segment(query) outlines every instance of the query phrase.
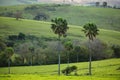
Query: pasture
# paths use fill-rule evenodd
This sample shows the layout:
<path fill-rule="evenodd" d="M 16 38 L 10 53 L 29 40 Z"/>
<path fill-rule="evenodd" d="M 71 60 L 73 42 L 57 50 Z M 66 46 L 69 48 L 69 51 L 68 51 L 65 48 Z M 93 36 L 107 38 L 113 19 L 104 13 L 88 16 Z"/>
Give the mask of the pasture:
<path fill-rule="evenodd" d="M 119 80 L 120 78 L 120 59 L 118 58 L 119 59 L 113 58 L 115 59 L 110 59 L 97 61 L 93 61 L 92 64 L 92 76 L 87 75 L 88 71 L 88 62 L 72 63 L 71 62 L 70 66 L 75 65 L 78 67 L 77 71 L 78 75 L 76 76 L 75 77 L 74 72 L 69 75 L 70 76 L 66 76 L 62 74 L 60 75 L 62 76 L 57 76 L 57 70 L 58 66 L 57 64 L 51 65 L 46 65 L 30 66 L 23 66 L 11 67 L 11 74 L 6 74 L 8 73 L 8 69 L 9 68 L 5 67 L 0 68 L 0 79 L 3 80 L 17 80 L 15 79 L 20 80 Z M 65 68 L 68 65 L 64 64 L 61 64 L 61 70 Z"/>

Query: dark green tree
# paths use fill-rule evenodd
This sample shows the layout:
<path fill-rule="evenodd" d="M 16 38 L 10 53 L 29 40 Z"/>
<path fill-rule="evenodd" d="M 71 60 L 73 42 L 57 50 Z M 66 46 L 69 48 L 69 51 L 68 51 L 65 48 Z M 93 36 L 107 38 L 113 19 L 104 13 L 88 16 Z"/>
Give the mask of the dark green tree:
<path fill-rule="evenodd" d="M 76 52 L 77 58 L 76 56 L 77 61 L 76 59 L 77 63 L 79 60 L 79 56 L 78 55 L 80 52 L 80 46 L 75 46 L 74 49 L 75 54 Z"/>
<path fill-rule="evenodd" d="M 73 45 L 71 41 L 67 41 L 64 45 L 66 50 L 67 50 L 67 60 L 68 58 L 67 62 L 69 68 L 69 54 L 73 48 Z"/>
<path fill-rule="evenodd" d="M 91 46 L 90 45 L 91 41 L 95 40 L 93 39 L 97 37 L 95 36 L 98 35 L 98 31 L 99 31 L 96 25 L 97 24 L 92 23 L 88 23 L 83 26 L 84 29 L 83 30 L 87 38 L 88 36 L 89 40 L 89 51 L 90 49 L 89 58 L 89 75 L 92 75 L 91 68 L 91 62 L 92 60 L 91 61 L 92 56 L 90 48 Z"/>
<path fill-rule="evenodd" d="M 5 53 L 7 57 L 8 61 L 8 72 L 10 75 L 10 66 L 11 58 L 14 53 L 14 49 L 12 47 L 8 47 L 5 49 Z"/>
<path fill-rule="evenodd" d="M 103 7 L 107 7 L 107 2 L 103 2 Z"/>
<path fill-rule="evenodd" d="M 99 7 L 100 6 L 100 2 L 96 2 L 96 6 Z"/>
<path fill-rule="evenodd" d="M 21 40 L 25 40 L 25 34 L 20 32 L 18 36 L 18 39 Z"/>
<path fill-rule="evenodd" d="M 31 53 L 31 67 L 33 63 L 33 59 L 34 49 L 35 51 L 34 47 L 30 47 L 29 49 Z"/>
<path fill-rule="evenodd" d="M 58 47 L 60 44 L 60 40 L 62 39 L 60 39 L 62 36 L 65 37 L 67 30 L 69 27 L 67 26 L 68 24 L 66 20 L 61 18 L 56 18 L 51 20 L 52 24 L 51 25 L 51 29 L 52 29 L 54 33 L 58 35 L 58 41 L 59 39 Z M 58 56 L 58 75 L 60 75 L 60 49 L 57 51 L 59 51 Z"/>

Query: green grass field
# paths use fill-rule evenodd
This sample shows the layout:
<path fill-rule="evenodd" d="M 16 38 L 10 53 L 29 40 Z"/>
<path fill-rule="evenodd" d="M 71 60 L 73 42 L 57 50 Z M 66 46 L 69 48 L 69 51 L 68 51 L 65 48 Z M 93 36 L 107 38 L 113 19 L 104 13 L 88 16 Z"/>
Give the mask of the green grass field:
<path fill-rule="evenodd" d="M 14 13 L 18 10 L 19 10 L 23 13 L 22 16 L 27 19 L 32 19 L 39 13 L 44 13 L 48 15 L 49 17 L 47 21 L 49 21 L 54 18 L 59 17 L 65 18 L 68 22 L 69 24 L 74 25 L 82 26 L 87 23 L 90 22 L 92 22 L 98 25 L 100 28 L 107 29 L 115 30 L 120 31 L 120 11 L 119 9 L 105 8 L 89 7 L 81 6 L 77 6 L 63 5 L 59 6 L 61 5 L 47 4 L 37 4 L 35 5 L 28 5 L 12 6 L 0 6 L 0 12 L 1 10 L 0 14 L 8 12 L 12 12 Z M 39 9 L 23 10 L 27 7 L 30 7 L 31 6 L 37 6 L 38 8 Z"/>
<path fill-rule="evenodd" d="M 8 68 L 6 67 L 0 68 L 0 80 L 17 80 L 15 79 L 20 80 L 119 80 L 120 78 L 120 60 L 119 58 L 117 59 L 112 59 L 97 61 L 93 61 L 92 64 L 92 74 L 93 74 L 92 76 L 86 75 L 88 72 L 88 62 L 75 63 L 71 63 L 70 66 L 75 65 L 78 67 L 77 74 L 78 72 L 78 76 L 74 76 L 74 73 L 71 73 L 70 76 L 64 76 L 62 73 L 61 76 L 57 76 L 57 66 L 59 65 L 48 65 L 32 66 L 25 66 L 11 67 L 11 74 L 7 74 L 8 70 Z M 61 64 L 61 70 L 65 68 L 68 65 L 64 64 Z"/>
<path fill-rule="evenodd" d="M 45 37 L 56 37 L 57 39 L 57 35 L 54 34 L 50 27 L 51 27 L 51 23 L 50 22 L 36 21 L 32 20 L 28 20 L 22 19 L 18 21 L 14 18 L 2 17 L 0 17 L 0 37 L 7 37 L 8 35 L 17 34 L 20 32 L 22 32 L 26 34 L 27 35 L 34 35 L 40 37 L 44 36 Z M 98 38 L 103 41 L 109 44 L 118 44 L 119 46 L 120 42 L 120 33 L 119 31 L 109 30 L 104 29 L 100 29 L 100 30 L 99 34 L 97 38 Z M 68 36 L 66 37 L 74 40 L 75 39 L 81 40 L 81 42 L 84 42 L 86 39 L 87 41 L 87 39 L 82 31 L 82 27 L 78 26 L 69 25 L 70 29 L 69 29 L 67 34 Z"/>

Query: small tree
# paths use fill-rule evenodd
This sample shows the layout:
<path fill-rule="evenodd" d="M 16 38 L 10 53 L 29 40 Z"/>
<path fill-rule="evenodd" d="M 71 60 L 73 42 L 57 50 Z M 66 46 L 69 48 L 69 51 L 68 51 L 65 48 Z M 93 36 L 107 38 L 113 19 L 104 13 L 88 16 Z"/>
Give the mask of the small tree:
<path fill-rule="evenodd" d="M 62 35 L 64 37 L 66 34 L 68 28 L 70 28 L 66 25 L 68 25 L 66 20 L 61 18 L 56 18 L 51 20 L 52 21 L 51 28 L 52 29 L 54 33 L 58 35 L 58 41 L 59 39 L 58 47 L 60 44 L 60 39 Z M 59 51 L 58 56 L 58 75 L 60 75 L 60 49 L 57 51 Z"/>
<path fill-rule="evenodd" d="M 77 60 L 76 59 L 77 63 L 79 60 L 79 56 L 78 55 L 80 52 L 80 46 L 76 46 L 75 45 L 74 50 L 77 56 L 76 58 Z"/>
<path fill-rule="evenodd" d="M 31 53 L 31 67 L 33 63 L 33 59 L 34 47 L 30 47 L 29 49 Z"/>
<path fill-rule="evenodd" d="M 68 65 L 69 68 L 69 54 L 70 52 L 73 48 L 72 42 L 70 41 L 69 41 L 64 44 L 65 46 L 66 51 L 67 49 L 67 55 L 68 59 L 67 57 L 68 61 L 67 63 Z"/>
<path fill-rule="evenodd" d="M 15 16 L 16 20 L 19 20 L 19 18 L 22 18 L 22 12 L 18 11 L 15 13 Z"/>
<path fill-rule="evenodd" d="M 100 6 L 100 2 L 96 2 L 96 6 L 99 7 Z"/>
<path fill-rule="evenodd" d="M 107 2 L 103 2 L 103 7 L 107 7 Z"/>
<path fill-rule="evenodd" d="M 8 72 L 10 75 L 10 67 L 11 57 L 14 53 L 14 51 L 12 47 L 7 47 L 5 50 L 6 55 L 8 59 Z"/>

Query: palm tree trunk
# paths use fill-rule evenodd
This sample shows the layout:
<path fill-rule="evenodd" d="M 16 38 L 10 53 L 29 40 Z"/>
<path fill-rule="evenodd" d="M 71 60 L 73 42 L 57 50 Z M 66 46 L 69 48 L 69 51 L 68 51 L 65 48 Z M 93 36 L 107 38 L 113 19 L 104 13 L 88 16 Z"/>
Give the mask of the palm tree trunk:
<path fill-rule="evenodd" d="M 91 57 L 92 57 L 90 45 L 91 45 L 90 40 L 89 41 L 89 75 L 92 75 L 91 68 L 91 61 L 92 63 Z"/>
<path fill-rule="evenodd" d="M 58 75 L 60 75 L 60 34 L 58 37 L 59 40 L 58 45 L 59 46 L 58 49 Z"/>
<path fill-rule="evenodd" d="M 10 58 L 8 61 L 8 74 L 10 74 Z"/>

